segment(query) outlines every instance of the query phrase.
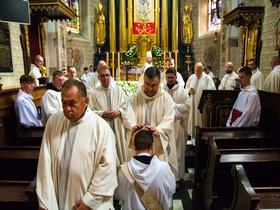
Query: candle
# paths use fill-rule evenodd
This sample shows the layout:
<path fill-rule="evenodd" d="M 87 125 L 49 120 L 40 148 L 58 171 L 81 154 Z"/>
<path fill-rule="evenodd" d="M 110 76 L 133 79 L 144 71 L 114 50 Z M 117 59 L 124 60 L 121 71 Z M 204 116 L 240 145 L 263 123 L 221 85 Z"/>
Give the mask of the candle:
<path fill-rule="evenodd" d="M 166 57 L 165 59 L 166 55 L 166 52 L 163 53 L 164 58 L 163 56 L 164 68 L 164 72 L 166 69 L 166 61 L 165 63 Z"/>
<path fill-rule="evenodd" d="M 121 67 L 120 62 L 121 64 L 120 59 L 120 52 L 118 52 L 118 81 L 120 81 L 120 76 L 121 78 L 120 73 L 120 69 Z"/>
<path fill-rule="evenodd" d="M 171 52 L 167 52 L 169 53 L 169 58 L 171 58 Z"/>
<path fill-rule="evenodd" d="M 114 66 L 115 68 L 114 63 L 114 52 L 112 52 L 112 64 L 111 62 L 112 70 L 112 74 L 113 80 L 115 77 L 115 71 Z"/>
<path fill-rule="evenodd" d="M 177 52 L 175 52 L 175 61 L 174 59 L 175 63 L 175 69 L 177 72 Z"/>
<path fill-rule="evenodd" d="M 110 53 L 106 52 L 106 64 L 109 65 L 109 54 Z"/>

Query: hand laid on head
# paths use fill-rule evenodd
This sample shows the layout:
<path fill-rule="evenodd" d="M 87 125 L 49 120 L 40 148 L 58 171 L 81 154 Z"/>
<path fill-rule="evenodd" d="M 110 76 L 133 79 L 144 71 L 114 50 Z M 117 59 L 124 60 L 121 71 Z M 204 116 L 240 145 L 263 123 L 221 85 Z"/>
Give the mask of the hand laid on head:
<path fill-rule="evenodd" d="M 159 137 L 159 132 L 156 127 L 155 127 L 151 125 L 146 125 L 145 127 L 149 128 L 152 133 L 153 136 L 158 137 Z"/>
<path fill-rule="evenodd" d="M 132 127 L 132 133 L 133 133 L 140 130 L 144 127 L 146 126 L 143 124 L 136 124 L 136 125 Z"/>

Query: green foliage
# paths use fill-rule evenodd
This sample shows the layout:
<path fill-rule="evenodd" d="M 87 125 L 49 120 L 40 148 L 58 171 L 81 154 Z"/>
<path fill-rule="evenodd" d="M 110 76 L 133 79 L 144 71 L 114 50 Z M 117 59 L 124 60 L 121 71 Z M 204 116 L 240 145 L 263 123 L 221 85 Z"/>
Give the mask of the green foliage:
<path fill-rule="evenodd" d="M 151 50 L 152 54 L 152 56 L 155 57 L 162 57 L 163 53 L 162 49 L 158 46 L 154 45 L 152 48 L 152 52 Z"/>
<path fill-rule="evenodd" d="M 130 47 L 125 53 L 122 59 L 122 63 L 121 64 L 122 66 L 127 65 L 133 65 L 133 61 L 136 57 L 137 59 L 137 49 L 135 45 L 134 45 Z"/>
<path fill-rule="evenodd" d="M 138 87 L 136 83 L 131 82 L 127 81 L 119 81 L 115 83 L 119 86 L 120 86 L 127 96 L 129 96 L 136 92 Z"/>
<path fill-rule="evenodd" d="M 162 69 L 164 68 L 164 63 L 163 59 L 162 61 L 163 53 L 162 49 L 158 46 L 157 47 L 156 45 L 152 47 L 152 55 L 155 62 L 154 63 L 154 64 L 157 68 Z"/>

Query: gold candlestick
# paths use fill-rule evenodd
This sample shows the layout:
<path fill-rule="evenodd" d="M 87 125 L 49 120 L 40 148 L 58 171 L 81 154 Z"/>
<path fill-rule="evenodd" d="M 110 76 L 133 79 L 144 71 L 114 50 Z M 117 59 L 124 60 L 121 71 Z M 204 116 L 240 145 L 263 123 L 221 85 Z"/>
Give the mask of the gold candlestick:
<path fill-rule="evenodd" d="M 109 66 L 109 54 L 110 53 L 106 52 L 106 65 Z"/>
<path fill-rule="evenodd" d="M 175 52 L 175 60 L 174 58 L 175 65 L 175 69 L 177 72 L 177 56 L 178 52 Z"/>
<path fill-rule="evenodd" d="M 120 76 L 121 78 L 120 73 L 120 69 L 121 67 L 120 62 L 121 64 L 120 59 L 120 53 L 119 51 L 117 57 L 118 55 L 118 81 L 120 81 Z"/>
<path fill-rule="evenodd" d="M 164 68 L 164 72 L 166 69 L 166 60 L 165 62 L 166 58 L 166 52 L 164 52 L 163 55 Z"/>
<path fill-rule="evenodd" d="M 112 60 L 111 64 L 112 68 L 112 74 L 113 80 L 115 77 L 115 71 L 114 66 L 115 68 L 114 59 L 114 52 L 112 52 Z"/>

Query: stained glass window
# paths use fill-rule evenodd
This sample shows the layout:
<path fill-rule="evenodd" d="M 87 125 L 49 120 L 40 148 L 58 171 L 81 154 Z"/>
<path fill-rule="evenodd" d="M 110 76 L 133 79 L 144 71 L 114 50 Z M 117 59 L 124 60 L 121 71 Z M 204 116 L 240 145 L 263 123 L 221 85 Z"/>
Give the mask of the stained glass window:
<path fill-rule="evenodd" d="M 208 5 L 208 31 L 219 29 L 220 29 L 221 21 L 221 8 L 222 0 L 209 0 Z"/>
<path fill-rule="evenodd" d="M 79 20 L 80 22 L 79 11 L 79 0 L 68 0 L 70 8 L 74 11 L 75 17 L 76 18 L 69 21 L 68 19 L 66 29 L 67 32 L 71 31 L 71 33 L 78 33 L 76 34 L 80 33 L 80 24 Z"/>

